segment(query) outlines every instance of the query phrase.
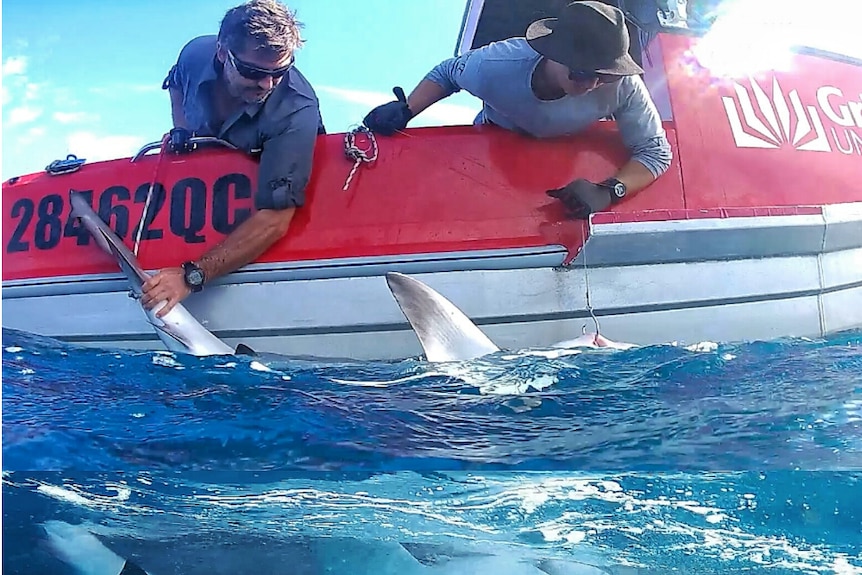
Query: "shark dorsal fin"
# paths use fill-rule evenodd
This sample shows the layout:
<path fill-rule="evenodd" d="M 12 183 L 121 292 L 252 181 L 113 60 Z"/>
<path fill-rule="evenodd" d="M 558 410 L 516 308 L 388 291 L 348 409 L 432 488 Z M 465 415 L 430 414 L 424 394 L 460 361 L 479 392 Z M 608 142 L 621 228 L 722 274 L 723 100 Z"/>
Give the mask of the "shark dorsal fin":
<path fill-rule="evenodd" d="M 389 288 L 420 342 L 428 362 L 439 362 L 469 360 L 500 351 L 498 347 L 458 308 L 447 299 L 420 281 L 396 272 L 388 272 L 386 278 Z"/>
<path fill-rule="evenodd" d="M 253 349 L 246 345 L 241 343 L 236 346 L 235 355 L 240 355 L 255 356 L 258 354 Z"/>

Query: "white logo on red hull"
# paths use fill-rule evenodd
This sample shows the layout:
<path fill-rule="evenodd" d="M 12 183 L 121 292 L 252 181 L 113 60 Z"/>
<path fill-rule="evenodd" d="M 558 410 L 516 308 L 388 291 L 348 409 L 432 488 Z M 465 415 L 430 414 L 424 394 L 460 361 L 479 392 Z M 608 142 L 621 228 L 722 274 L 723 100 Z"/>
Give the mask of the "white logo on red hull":
<path fill-rule="evenodd" d="M 750 91 L 740 83 L 734 82 L 735 97 L 725 95 L 722 99 L 736 146 L 742 148 L 778 148 L 789 146 L 799 150 L 862 155 L 862 135 L 855 129 L 862 127 L 862 101 L 845 101 L 842 90 L 832 86 L 822 86 L 816 90 L 817 106 L 803 104 L 796 88 L 785 95 L 776 77 L 772 81 L 771 97 L 752 77 Z M 833 125 L 825 129 L 822 119 L 824 115 Z"/>
<path fill-rule="evenodd" d="M 755 80 L 751 79 L 752 90 L 760 112 L 765 122 L 758 116 L 747 90 L 738 83 L 734 83 L 736 98 L 722 97 L 723 102 L 737 147 L 752 148 L 778 148 L 787 143 L 800 150 L 830 152 L 831 148 L 818 111 L 814 106 L 803 106 L 797 90 L 792 90 L 789 95 L 790 106 L 777 80 L 773 78 L 772 99 L 765 92 Z M 737 100 L 742 112 L 742 122 L 737 109 Z M 790 121 L 795 118 L 795 125 Z"/>

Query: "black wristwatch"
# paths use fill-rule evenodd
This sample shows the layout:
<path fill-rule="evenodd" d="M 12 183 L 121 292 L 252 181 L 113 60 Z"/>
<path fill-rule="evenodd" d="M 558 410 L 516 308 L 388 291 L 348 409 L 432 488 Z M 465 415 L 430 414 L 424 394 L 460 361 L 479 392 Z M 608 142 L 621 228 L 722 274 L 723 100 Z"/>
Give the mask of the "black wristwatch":
<path fill-rule="evenodd" d="M 612 203 L 617 203 L 625 197 L 627 188 L 625 184 L 616 178 L 609 178 L 598 184 L 609 189 Z"/>
<path fill-rule="evenodd" d="M 182 264 L 182 268 L 184 271 L 184 278 L 186 285 L 190 288 L 192 292 L 200 292 L 206 279 L 204 271 L 192 261 L 187 261 Z"/>

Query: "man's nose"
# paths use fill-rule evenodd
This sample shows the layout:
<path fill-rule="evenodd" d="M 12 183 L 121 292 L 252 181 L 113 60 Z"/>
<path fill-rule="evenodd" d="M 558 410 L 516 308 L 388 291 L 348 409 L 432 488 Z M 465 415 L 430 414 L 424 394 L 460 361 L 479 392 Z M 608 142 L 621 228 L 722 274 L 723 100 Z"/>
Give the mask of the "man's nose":
<path fill-rule="evenodd" d="M 579 82 L 579 85 L 583 87 L 587 91 L 595 89 L 598 85 L 599 81 L 598 77 L 594 77 L 589 79 Z"/>
<path fill-rule="evenodd" d="M 274 84 L 274 80 L 272 76 L 266 76 L 258 82 L 258 86 L 263 90 L 269 90 L 273 88 Z"/>

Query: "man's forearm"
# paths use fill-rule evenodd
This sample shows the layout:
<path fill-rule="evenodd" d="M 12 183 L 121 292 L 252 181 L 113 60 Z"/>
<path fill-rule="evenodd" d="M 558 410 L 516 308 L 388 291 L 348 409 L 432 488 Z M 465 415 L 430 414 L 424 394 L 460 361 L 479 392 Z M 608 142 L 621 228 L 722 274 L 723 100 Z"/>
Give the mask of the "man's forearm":
<path fill-rule="evenodd" d="M 627 163 L 623 165 L 614 177 L 626 185 L 626 196 L 629 197 L 651 184 L 656 179 L 648 168 L 642 163 L 635 159 L 630 159 Z"/>
<path fill-rule="evenodd" d="M 222 241 L 197 260 L 198 265 L 205 271 L 208 280 L 228 274 L 253 261 L 277 241 L 286 233 L 295 212 L 295 207 L 283 210 L 258 210 Z"/>
<path fill-rule="evenodd" d="M 430 80 L 423 79 L 410 94 L 408 98 L 408 106 L 413 114 L 415 116 L 433 104 L 445 98 L 448 94 L 445 88 Z"/>

